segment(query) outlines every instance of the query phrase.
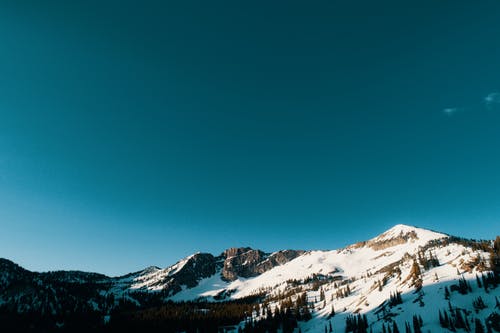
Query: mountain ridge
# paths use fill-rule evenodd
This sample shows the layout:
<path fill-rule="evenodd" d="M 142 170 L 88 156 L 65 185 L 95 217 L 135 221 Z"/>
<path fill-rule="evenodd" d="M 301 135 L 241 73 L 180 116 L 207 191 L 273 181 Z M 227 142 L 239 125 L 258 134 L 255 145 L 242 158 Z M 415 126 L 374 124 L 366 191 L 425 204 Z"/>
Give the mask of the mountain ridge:
<path fill-rule="evenodd" d="M 269 257 L 278 256 L 284 253 L 292 253 L 292 255 L 281 259 L 260 271 L 262 273 L 277 266 L 285 263 L 305 253 L 320 251 L 327 252 L 336 250 L 308 250 L 310 251 L 288 249 L 267 253 L 261 250 L 248 247 L 235 247 L 224 250 L 217 257 L 210 253 L 198 252 L 181 259 L 172 265 L 163 268 L 156 266 L 149 266 L 141 270 L 118 276 L 109 276 L 96 272 L 89 272 L 78 270 L 60 270 L 40 272 L 36 272 L 27 270 L 8 259 L 0 258 L 1 261 L 6 261 L 32 274 L 73 275 L 92 275 L 107 279 L 122 281 L 128 278 L 132 277 L 139 280 L 145 280 L 145 276 L 168 276 L 177 270 L 182 270 L 183 266 L 195 258 L 209 258 L 214 263 L 207 268 L 213 275 L 217 269 L 217 263 L 223 262 L 223 268 L 220 273 L 224 281 L 228 282 L 236 280 L 238 277 L 245 278 L 257 275 L 255 272 L 242 270 L 241 264 L 248 264 L 248 259 L 252 259 L 250 263 L 262 264 L 265 259 L 268 262 Z M 349 245 L 335 251 L 368 245 L 377 247 L 380 242 L 388 241 L 387 237 L 398 240 L 390 246 L 404 244 L 399 239 L 402 234 L 407 235 L 417 234 L 417 230 L 421 235 L 426 234 L 428 240 L 428 236 L 433 234 L 434 238 L 449 237 L 448 235 L 417 227 L 403 224 L 396 224 L 396 225 L 376 236 L 368 240 Z M 140 289 L 147 284 L 136 283 L 134 289 Z M 184 281 L 188 287 L 194 287 L 194 281 Z M 155 281 L 149 291 L 153 291 L 164 288 L 153 288 L 158 283 Z M 238 272 L 234 272 L 230 269 L 237 265 Z M 240 259 L 239 263 L 234 264 L 235 259 Z M 205 272 L 200 275 L 204 276 L 209 273 Z M 180 287 L 174 288 L 177 292 Z"/>
<path fill-rule="evenodd" d="M 283 307 L 284 300 L 298 301 L 303 293 L 307 303 L 311 305 L 312 319 L 301 324 L 303 331 L 316 332 L 320 323 L 329 318 L 339 327 L 347 326 L 338 319 L 347 320 L 348 314 L 366 313 L 377 329 L 389 319 L 380 319 L 375 310 L 387 307 L 395 293 L 405 295 L 402 300 L 410 300 L 423 305 L 431 299 L 433 303 L 447 305 L 433 295 L 426 295 L 423 291 L 437 289 L 437 293 L 444 293 L 444 287 L 438 288 L 438 284 L 464 293 L 463 286 L 480 277 L 491 289 L 469 291 L 477 297 L 482 296 L 491 311 L 494 303 L 491 296 L 499 296 L 497 285 L 500 251 L 500 237 L 495 242 L 470 240 L 416 227 L 399 224 L 372 238 L 335 250 L 282 250 L 269 253 L 248 247 L 230 248 L 217 255 L 198 252 L 182 259 L 170 266 L 163 268 L 151 266 L 139 271 L 116 277 L 109 277 L 103 274 L 74 271 L 31 272 L 6 259 L 0 259 L 0 305 L 17 312 L 35 311 L 57 314 L 69 306 L 60 304 L 62 299 L 71 307 L 89 309 L 108 319 L 113 312 L 127 304 L 136 308 L 145 308 L 170 302 L 224 302 L 257 297 L 273 311 Z M 391 310 L 396 318 L 406 318 L 405 311 L 409 309 L 417 313 L 421 310 L 408 303 L 399 311 Z M 333 308 L 340 309 L 343 315 L 332 317 Z M 266 317 L 262 313 L 253 315 L 255 321 Z M 460 300 L 460 307 L 474 311 L 472 306 L 467 307 Z M 483 310 L 480 320 L 484 321 L 487 317 Z"/>

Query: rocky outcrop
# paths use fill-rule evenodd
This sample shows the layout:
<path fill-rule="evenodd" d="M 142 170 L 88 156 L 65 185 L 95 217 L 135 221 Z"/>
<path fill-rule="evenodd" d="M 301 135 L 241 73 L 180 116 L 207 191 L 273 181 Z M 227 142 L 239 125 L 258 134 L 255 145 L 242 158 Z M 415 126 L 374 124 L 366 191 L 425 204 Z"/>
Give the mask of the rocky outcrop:
<path fill-rule="evenodd" d="M 221 256 L 225 258 L 221 274 L 223 279 L 227 281 L 233 281 L 240 277 L 247 278 L 257 275 L 256 268 L 260 262 L 261 262 L 266 258 L 266 254 L 262 251 L 249 248 L 229 248 Z"/>
<path fill-rule="evenodd" d="M 281 251 L 271 254 L 267 254 L 262 251 L 252 249 L 247 247 L 245 248 L 230 248 L 223 252 L 221 256 L 224 260 L 221 274 L 223 279 L 227 281 L 233 281 L 240 277 L 247 278 L 259 275 L 275 267 L 283 264 L 295 258 L 304 253 L 304 251 L 288 250 Z"/>
<path fill-rule="evenodd" d="M 395 246 L 407 243 L 409 241 L 418 239 L 418 234 L 414 231 L 410 231 L 406 233 L 401 232 L 400 234 L 395 237 L 386 239 L 377 239 L 367 242 L 368 246 L 377 251 L 386 249 Z"/>
<path fill-rule="evenodd" d="M 212 254 L 204 253 L 198 253 L 189 258 L 182 268 L 178 272 L 174 274 L 176 280 L 178 284 L 188 286 L 186 287 L 191 288 L 197 285 L 199 280 L 212 276 L 216 273 L 216 258 Z"/>
<path fill-rule="evenodd" d="M 402 231 L 397 235 L 388 235 L 385 233 L 371 240 L 359 242 L 347 247 L 355 249 L 367 246 L 371 248 L 376 251 L 383 250 L 399 245 L 407 243 L 408 241 L 419 240 L 417 233 L 413 230 L 403 233 Z"/>
<path fill-rule="evenodd" d="M 182 260 L 171 266 L 164 269 L 159 269 L 155 267 L 149 268 L 142 271 L 123 277 L 117 279 L 125 279 L 125 283 L 122 285 L 124 289 L 129 288 L 138 291 L 145 291 L 152 290 L 161 291 L 167 295 L 173 296 L 184 288 L 192 288 L 196 286 L 200 280 L 214 275 L 220 267 L 217 260 L 212 254 L 206 253 L 197 253 Z"/>
<path fill-rule="evenodd" d="M 276 252 L 272 254 L 265 260 L 258 264 L 256 268 L 256 272 L 260 274 L 265 272 L 273 268 L 284 264 L 296 258 L 304 253 L 306 251 L 298 250 L 281 250 L 283 251 Z"/>

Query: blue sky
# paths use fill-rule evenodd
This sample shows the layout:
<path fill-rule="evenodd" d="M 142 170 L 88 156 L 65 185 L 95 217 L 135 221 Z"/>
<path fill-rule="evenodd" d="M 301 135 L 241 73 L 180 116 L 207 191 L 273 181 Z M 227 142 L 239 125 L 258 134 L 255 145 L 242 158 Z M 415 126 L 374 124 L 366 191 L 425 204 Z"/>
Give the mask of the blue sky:
<path fill-rule="evenodd" d="M 76 269 L 121 274 L 151 265 L 166 266 L 195 251 L 218 253 L 230 246 L 250 246 L 270 251 L 283 248 L 332 249 L 373 236 L 400 222 L 475 238 L 494 238 L 500 221 L 500 93 L 499 3 L 495 1 L 398 1 L 228 2 L 108 1 L 0 1 L 0 255 L 35 270 Z"/>

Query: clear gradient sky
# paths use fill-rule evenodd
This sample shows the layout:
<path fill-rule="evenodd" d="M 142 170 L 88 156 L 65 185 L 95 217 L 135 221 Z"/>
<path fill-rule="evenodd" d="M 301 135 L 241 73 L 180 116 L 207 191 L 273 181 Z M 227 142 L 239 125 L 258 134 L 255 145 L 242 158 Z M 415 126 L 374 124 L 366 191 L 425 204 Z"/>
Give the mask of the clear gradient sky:
<path fill-rule="evenodd" d="M 400 222 L 474 238 L 494 238 L 500 227 L 500 1 L 486 1 L 158 1 L 0 1 L 0 255 L 33 270 L 78 269 L 117 275 L 152 265 L 166 266 L 196 251 L 219 253 L 228 246 L 250 246 L 270 251 L 285 248 L 308 249 L 332 249 L 373 236 Z"/>

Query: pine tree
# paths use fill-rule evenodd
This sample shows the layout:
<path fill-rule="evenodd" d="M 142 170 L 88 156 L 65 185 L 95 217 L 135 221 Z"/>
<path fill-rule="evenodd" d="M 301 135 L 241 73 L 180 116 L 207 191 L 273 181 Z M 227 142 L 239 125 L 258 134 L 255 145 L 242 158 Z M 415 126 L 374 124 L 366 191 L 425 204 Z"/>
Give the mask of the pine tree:
<path fill-rule="evenodd" d="M 444 311 L 444 315 L 443 313 L 444 319 L 444 326 L 442 327 L 449 328 L 450 326 L 450 320 L 448 315 L 445 309 Z"/>
<path fill-rule="evenodd" d="M 450 318 L 449 324 L 449 328 L 452 332 L 456 332 L 456 329 L 454 324 L 452 320 Z"/>
<path fill-rule="evenodd" d="M 478 275 L 476 273 L 476 279 L 478 287 L 478 288 L 482 288 L 482 284 L 480 279 Z"/>
<path fill-rule="evenodd" d="M 469 323 L 469 320 L 466 313 L 465 314 L 465 328 L 466 332 L 470 332 L 471 331 Z"/>
<path fill-rule="evenodd" d="M 405 322 L 405 333 L 412 333 L 411 330 L 410 326 L 408 322 Z"/>
<path fill-rule="evenodd" d="M 497 236 L 495 240 L 492 248 L 490 251 L 490 265 L 491 269 L 493 272 L 493 280 L 496 286 L 497 282 L 498 284 L 498 279 L 500 275 L 500 236 Z"/>
<path fill-rule="evenodd" d="M 473 306 L 476 310 L 480 310 L 486 308 L 486 305 L 485 305 L 483 300 L 481 296 L 478 296 L 473 302 Z"/>
<path fill-rule="evenodd" d="M 465 323 L 461 314 L 461 311 L 457 308 L 456 307 L 455 316 L 455 327 L 458 328 L 465 328 Z"/>
<path fill-rule="evenodd" d="M 391 293 L 390 296 L 389 302 L 390 306 L 394 306 L 400 304 L 402 304 L 402 300 L 401 293 L 398 291 L 394 292 L 396 293 Z"/>
<path fill-rule="evenodd" d="M 396 322 L 394 320 L 393 323 L 393 328 L 392 332 L 395 333 L 400 333 Z"/>
<path fill-rule="evenodd" d="M 445 286 L 445 299 L 448 300 L 450 299 L 450 294 L 449 290 L 447 286 Z"/>
<path fill-rule="evenodd" d="M 413 284 L 418 292 L 422 287 L 422 282 L 420 266 L 416 260 L 414 260 L 412 266 L 410 273 L 410 274 L 412 277 Z"/>
<path fill-rule="evenodd" d="M 488 292 L 488 281 L 484 273 L 482 273 L 481 276 L 483 287 L 486 292 Z"/>
<path fill-rule="evenodd" d="M 464 277 L 462 276 L 459 280 L 459 287 L 458 291 L 462 294 L 464 295 L 467 294 L 470 289 L 471 289 Z"/>
<path fill-rule="evenodd" d="M 414 333 L 421 333 L 421 327 L 420 322 L 417 316 L 415 314 L 413 317 L 413 327 Z"/>
<path fill-rule="evenodd" d="M 493 333 L 493 331 L 491 325 L 487 320 L 486 323 L 486 327 L 487 333 Z"/>
<path fill-rule="evenodd" d="M 477 317 L 475 320 L 475 333 L 485 333 L 484 328 L 484 327 L 481 322 Z"/>

